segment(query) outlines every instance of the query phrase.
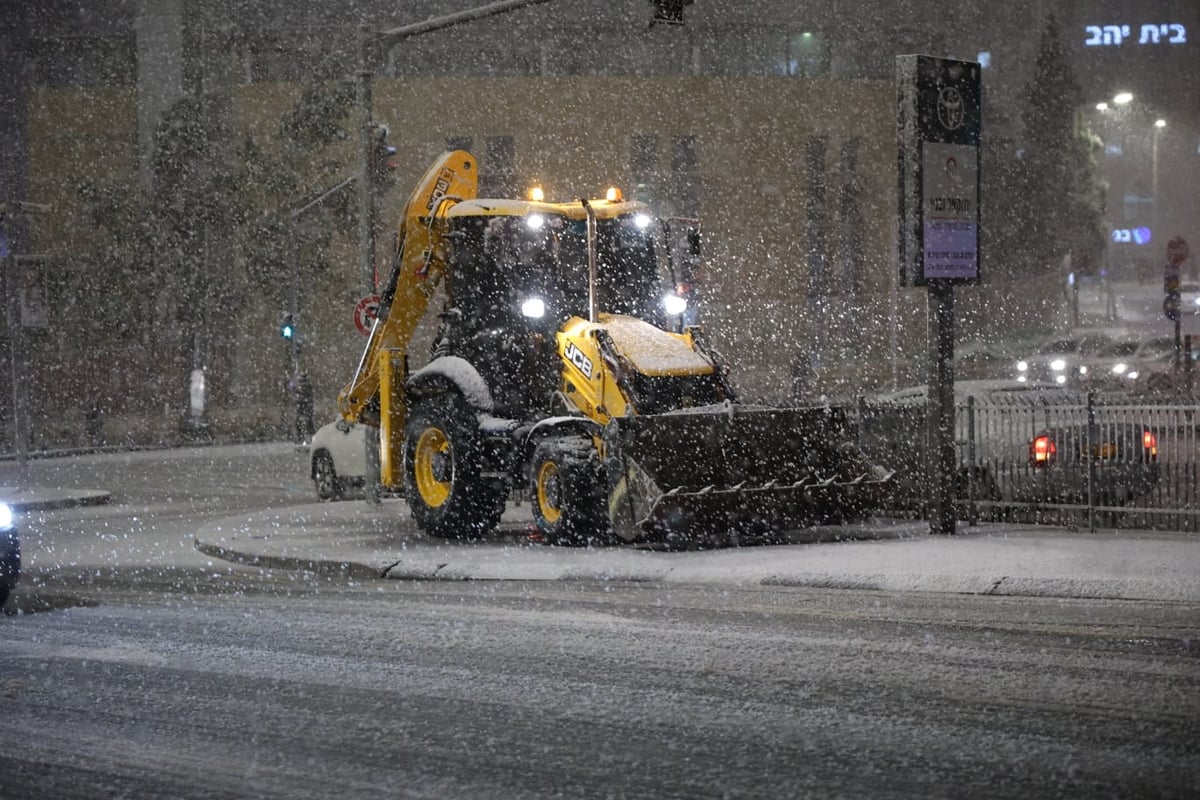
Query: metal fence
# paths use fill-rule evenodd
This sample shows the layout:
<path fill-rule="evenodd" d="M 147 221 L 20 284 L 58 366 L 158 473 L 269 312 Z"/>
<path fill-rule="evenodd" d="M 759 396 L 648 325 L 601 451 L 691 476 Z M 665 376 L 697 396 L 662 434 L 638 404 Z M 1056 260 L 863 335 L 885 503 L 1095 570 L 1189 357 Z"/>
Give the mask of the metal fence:
<path fill-rule="evenodd" d="M 1195 399 L 1146 401 L 1121 395 L 1013 392 L 957 397 L 954 438 L 958 460 L 956 500 L 960 520 L 1001 519 L 1085 527 L 1111 527 L 1195 531 L 1200 528 L 1200 409 Z M 895 471 L 895 489 L 885 510 L 902 515 L 924 515 L 929 500 L 929 435 L 924 398 L 890 401 L 862 399 L 847 414 L 854 421 L 860 447 L 873 462 Z"/>

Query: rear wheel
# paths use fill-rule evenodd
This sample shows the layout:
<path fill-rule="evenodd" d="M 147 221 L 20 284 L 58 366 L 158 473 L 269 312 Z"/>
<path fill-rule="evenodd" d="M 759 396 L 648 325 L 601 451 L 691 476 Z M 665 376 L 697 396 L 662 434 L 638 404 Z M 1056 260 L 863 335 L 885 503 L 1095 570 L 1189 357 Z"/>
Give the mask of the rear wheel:
<path fill-rule="evenodd" d="M 407 421 L 404 449 L 405 497 L 418 526 L 429 535 L 442 538 L 477 538 L 493 530 L 499 522 L 504 502 L 503 486 L 483 478 L 483 454 L 482 439 L 476 418 L 461 396 L 454 393 L 446 393 L 418 401 Z"/>
<path fill-rule="evenodd" d="M 336 500 L 342 496 L 342 485 L 337 475 L 332 457 L 328 451 L 322 450 L 314 454 L 312 464 L 312 477 L 317 495 L 322 500 Z"/>
<path fill-rule="evenodd" d="M 546 540 L 552 544 L 585 545 L 607 539 L 608 523 L 605 511 L 605 490 L 594 449 L 589 440 L 582 438 L 545 440 L 535 450 L 531 466 L 531 492 L 535 522 Z"/>

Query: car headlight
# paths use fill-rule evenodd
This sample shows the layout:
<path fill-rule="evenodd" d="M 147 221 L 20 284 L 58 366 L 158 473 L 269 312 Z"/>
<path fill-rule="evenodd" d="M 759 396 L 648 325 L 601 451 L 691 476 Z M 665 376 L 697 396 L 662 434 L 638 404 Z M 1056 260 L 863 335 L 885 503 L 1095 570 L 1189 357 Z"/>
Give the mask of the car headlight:
<path fill-rule="evenodd" d="M 1125 363 L 1116 363 L 1112 368 L 1112 372 L 1118 375 L 1122 375 L 1126 372 L 1128 368 Z"/>
<path fill-rule="evenodd" d="M 13 524 L 14 518 L 12 508 L 6 503 L 0 503 L 0 529 L 5 529 L 10 528 Z"/>
<path fill-rule="evenodd" d="M 634 217 L 634 223 L 637 228 L 643 230 L 647 228 L 652 223 L 652 219 L 647 213 L 637 213 Z"/>
<path fill-rule="evenodd" d="M 545 216 L 535 213 L 527 215 L 525 222 L 528 228 L 532 230 L 538 230 L 542 228 L 545 223 Z"/>
<path fill-rule="evenodd" d="M 1066 362 L 1062 359 L 1054 359 L 1050 364 L 1051 369 L 1056 372 L 1062 372 L 1066 366 Z"/>
<path fill-rule="evenodd" d="M 1139 374 L 1137 371 L 1131 371 L 1125 376 L 1131 380 L 1136 380 Z"/>
<path fill-rule="evenodd" d="M 1079 368 L 1079 374 L 1082 375 L 1086 375 L 1088 372 L 1088 367 L 1085 365 L 1081 365 Z"/>
<path fill-rule="evenodd" d="M 687 308 L 687 300 L 677 294 L 669 293 L 664 296 L 663 301 L 664 308 L 667 314 L 674 315 L 682 314 Z"/>
<path fill-rule="evenodd" d="M 1024 372 L 1028 370 L 1028 363 L 1023 360 L 1017 362 L 1016 367 L 1019 372 Z"/>
<path fill-rule="evenodd" d="M 523 315 L 528 318 L 535 319 L 539 319 L 543 317 L 545 313 L 545 304 L 542 298 L 538 297 L 531 297 L 524 300 L 521 305 L 521 310 Z"/>
<path fill-rule="evenodd" d="M 1066 376 L 1061 374 L 1060 374 L 1055 377 L 1056 384 L 1065 384 L 1066 380 Z"/>

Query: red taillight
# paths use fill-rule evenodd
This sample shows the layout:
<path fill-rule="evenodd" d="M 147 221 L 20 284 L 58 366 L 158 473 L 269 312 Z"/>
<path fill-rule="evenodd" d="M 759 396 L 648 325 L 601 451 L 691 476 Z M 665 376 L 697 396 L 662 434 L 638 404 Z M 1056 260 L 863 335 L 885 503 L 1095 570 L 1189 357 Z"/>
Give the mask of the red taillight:
<path fill-rule="evenodd" d="M 1030 461 L 1033 466 L 1043 466 L 1048 464 L 1054 460 L 1057 450 L 1056 446 L 1052 438 L 1048 435 L 1042 435 L 1035 438 L 1030 444 Z"/>
<path fill-rule="evenodd" d="M 1157 436 L 1152 432 L 1147 430 L 1143 432 L 1143 449 L 1150 458 L 1157 458 Z"/>

